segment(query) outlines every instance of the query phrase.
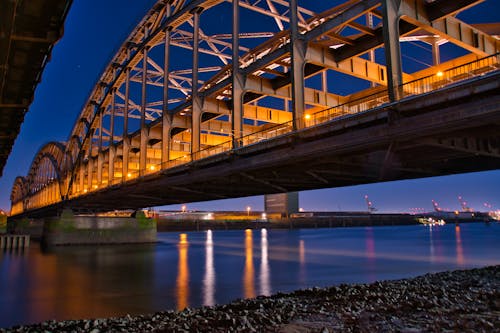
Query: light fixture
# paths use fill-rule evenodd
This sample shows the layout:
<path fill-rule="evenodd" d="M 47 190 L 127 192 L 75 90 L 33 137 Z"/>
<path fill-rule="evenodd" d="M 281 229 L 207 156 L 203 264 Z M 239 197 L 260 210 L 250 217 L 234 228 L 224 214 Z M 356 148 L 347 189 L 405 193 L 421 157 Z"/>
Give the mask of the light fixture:
<path fill-rule="evenodd" d="M 436 73 L 437 77 L 441 77 L 445 74 L 441 71 L 439 71 Z"/>

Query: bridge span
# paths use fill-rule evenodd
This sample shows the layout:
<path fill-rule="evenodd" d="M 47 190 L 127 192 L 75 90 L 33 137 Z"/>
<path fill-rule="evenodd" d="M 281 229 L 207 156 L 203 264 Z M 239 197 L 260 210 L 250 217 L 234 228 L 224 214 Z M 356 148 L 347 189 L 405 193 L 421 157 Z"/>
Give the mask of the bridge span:
<path fill-rule="evenodd" d="M 44 146 L 35 157 L 28 176 L 16 178 L 11 194 L 12 216 L 45 216 L 63 208 L 95 212 L 303 190 L 494 169 L 500 168 L 500 43 L 498 38 L 456 18 L 455 14 L 481 1 L 423 1 L 350 0 L 331 8 L 301 7 L 295 1 L 193 0 L 189 1 L 159 1 L 126 40 L 101 76 L 76 122 L 67 142 L 52 142 Z M 433 64 L 429 68 L 417 68 L 401 60 L 407 50 L 404 43 L 417 43 L 428 46 Z M 250 32 L 241 15 L 272 21 L 275 31 Z M 463 55 L 443 62 L 438 50 L 448 42 L 460 48 Z M 213 17 L 224 14 L 233 18 L 224 34 L 203 21 L 213 22 Z M 343 85 L 352 85 L 347 95 L 339 93 Z M 186 50 L 190 51 L 186 68 Z"/>

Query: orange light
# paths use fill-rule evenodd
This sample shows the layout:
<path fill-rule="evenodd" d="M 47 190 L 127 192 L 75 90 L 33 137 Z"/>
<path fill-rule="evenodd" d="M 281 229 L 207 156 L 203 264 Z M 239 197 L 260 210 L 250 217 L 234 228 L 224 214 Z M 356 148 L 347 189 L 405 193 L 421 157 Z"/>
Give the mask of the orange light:
<path fill-rule="evenodd" d="M 86 193 L 89 191 L 86 189 L 85 188 L 83 192 Z"/>
<path fill-rule="evenodd" d="M 309 114 L 305 114 L 304 118 L 307 120 L 309 120 L 311 117 L 311 115 Z"/>
<path fill-rule="evenodd" d="M 93 188 L 96 189 L 98 188 L 98 185 L 93 185 Z"/>
<path fill-rule="evenodd" d="M 154 165 L 151 165 L 150 168 L 151 171 L 154 171 L 156 169 Z"/>
<path fill-rule="evenodd" d="M 180 237 L 180 244 L 186 244 L 188 243 L 187 238 L 187 234 L 183 233 L 179 235 Z"/>
<path fill-rule="evenodd" d="M 439 71 L 435 74 L 439 77 L 441 77 L 445 74 L 441 71 Z"/>
<path fill-rule="evenodd" d="M 132 176 L 131 173 L 127 173 L 127 178 L 130 178 Z"/>

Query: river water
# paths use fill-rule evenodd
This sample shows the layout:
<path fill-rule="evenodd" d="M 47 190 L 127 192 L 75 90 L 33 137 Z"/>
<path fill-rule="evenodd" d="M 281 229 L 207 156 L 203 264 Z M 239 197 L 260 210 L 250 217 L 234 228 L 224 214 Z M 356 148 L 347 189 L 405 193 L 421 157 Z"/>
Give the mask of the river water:
<path fill-rule="evenodd" d="M 238 298 L 248 298 L 309 287 L 410 277 L 430 272 L 500 264 L 500 223 L 466 223 L 459 225 L 450 224 L 436 227 L 418 226 L 284 230 L 269 230 L 265 229 L 176 233 L 158 233 L 158 244 L 107 246 L 61 247 L 43 252 L 36 243 L 24 251 L 8 251 L 0 253 L 0 327 L 37 322 L 50 319 L 95 318 L 143 313 L 225 303 Z"/>

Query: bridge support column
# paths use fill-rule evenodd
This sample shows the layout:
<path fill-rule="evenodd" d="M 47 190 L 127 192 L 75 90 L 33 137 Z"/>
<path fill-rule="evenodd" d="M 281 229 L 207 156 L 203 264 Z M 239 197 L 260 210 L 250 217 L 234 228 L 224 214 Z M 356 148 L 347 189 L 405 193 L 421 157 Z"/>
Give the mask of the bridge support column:
<path fill-rule="evenodd" d="M 191 136 L 191 153 L 194 153 L 200 150 L 201 142 L 200 144 L 201 125 L 202 105 L 202 101 L 199 95 L 198 88 L 199 55 L 199 37 L 200 15 L 203 9 L 204 8 L 198 7 L 193 10 L 193 50 L 192 83 L 192 113 Z"/>
<path fill-rule="evenodd" d="M 114 163 L 116 152 L 116 148 L 114 144 L 114 129 L 115 107 L 116 88 L 113 88 L 111 97 L 112 99 L 111 106 L 110 129 L 110 134 L 108 148 L 108 185 L 112 185 L 114 181 Z"/>
<path fill-rule="evenodd" d="M 231 119 L 232 127 L 232 145 L 234 149 L 240 146 L 240 140 L 243 135 L 243 95 L 245 82 L 245 79 L 240 71 L 239 58 L 239 27 L 240 23 L 239 12 L 239 0 L 233 0 L 232 3 L 233 7 L 232 32 L 232 107 Z"/>
<path fill-rule="evenodd" d="M 399 37 L 399 26 L 400 18 L 399 11 L 401 3 L 401 0 L 385 0 L 382 2 L 383 20 L 383 32 L 385 53 L 387 70 L 387 74 L 389 98 L 391 102 L 399 100 L 403 97 L 402 86 L 402 64 Z"/>
<path fill-rule="evenodd" d="M 130 85 L 130 68 L 126 68 L 125 94 L 125 101 L 123 127 L 123 131 L 122 138 L 123 136 L 122 167 L 122 181 L 126 181 L 128 179 L 129 167 L 128 169 L 129 163 L 130 141 L 128 134 L 128 119 L 129 107 Z"/>
<path fill-rule="evenodd" d="M 108 185 L 112 185 L 114 181 L 114 161 L 116 152 L 116 148 L 112 143 L 109 147 L 108 152 Z"/>
<path fill-rule="evenodd" d="M 438 43 L 438 38 L 434 38 L 433 36 L 431 43 L 432 47 L 432 51 L 433 65 L 436 66 L 440 64 L 440 47 Z"/>
<path fill-rule="evenodd" d="M 141 105 L 141 110 L 140 133 L 140 142 L 139 165 L 139 173 L 142 174 L 146 169 L 147 165 L 147 151 L 148 133 L 148 129 L 146 125 L 146 106 L 147 100 L 146 96 L 147 74 L 147 70 L 148 62 L 147 64 L 148 52 L 148 47 L 145 47 L 143 51 L 143 65 L 142 82 Z M 146 28 L 145 35 L 147 38 L 148 32 Z"/>
<path fill-rule="evenodd" d="M 97 156 L 97 186 L 99 186 L 99 188 L 102 184 L 102 174 L 104 162 L 104 155 L 100 150 Z"/>
<path fill-rule="evenodd" d="M 169 77 L 170 57 L 171 27 L 166 27 L 165 31 L 164 44 L 164 57 L 163 80 L 164 84 L 163 89 L 163 97 L 162 120 L 162 141 L 161 145 L 162 149 L 161 159 L 162 167 L 163 169 L 165 167 L 165 163 L 169 161 L 170 157 L 170 133 L 172 121 L 172 116 L 168 112 L 168 101 L 169 97 L 168 90 Z M 171 14 L 171 4 L 167 2 L 166 7 L 166 17 L 169 17 Z"/>
<path fill-rule="evenodd" d="M 87 166 L 88 166 L 87 170 L 87 187 L 88 191 L 91 191 L 92 189 L 93 168 L 93 163 L 94 165 L 93 158 L 91 155 L 91 153 L 90 151 Z"/>
<path fill-rule="evenodd" d="M 71 209 L 64 209 L 60 215 L 46 218 L 43 219 L 44 223 L 42 241 L 46 245 L 51 246 L 60 245 L 105 244 L 142 243 L 156 242 L 156 220 L 146 217 L 142 211 L 137 212 L 131 216 L 83 216 L 75 215 Z"/>
<path fill-rule="evenodd" d="M 99 119 L 98 123 L 99 129 L 99 139 L 98 143 L 97 162 L 97 185 L 100 187 L 102 184 L 102 175 L 104 160 L 103 150 L 102 148 L 103 142 L 103 138 L 102 134 L 103 130 L 103 124 L 104 108 L 100 108 L 99 111 Z"/>
<path fill-rule="evenodd" d="M 290 18 L 291 40 L 291 72 L 293 119 L 293 125 L 294 129 L 298 129 L 303 128 L 304 124 L 305 99 L 304 92 L 304 77 L 305 57 L 307 49 L 307 42 L 302 37 L 298 29 L 298 9 L 297 0 L 290 0 Z"/>

